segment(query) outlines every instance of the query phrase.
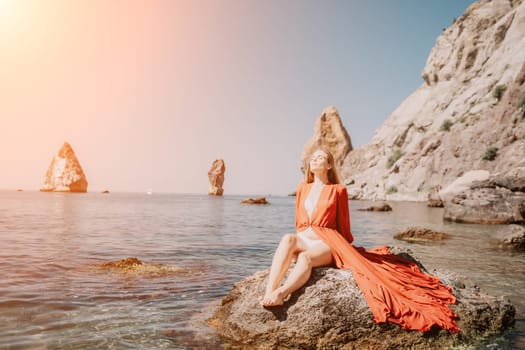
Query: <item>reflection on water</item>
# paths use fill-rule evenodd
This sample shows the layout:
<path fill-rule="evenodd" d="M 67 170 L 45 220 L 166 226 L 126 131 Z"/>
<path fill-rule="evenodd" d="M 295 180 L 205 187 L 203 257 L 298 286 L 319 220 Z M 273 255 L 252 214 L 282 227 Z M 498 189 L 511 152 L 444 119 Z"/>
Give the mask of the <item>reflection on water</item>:
<path fill-rule="evenodd" d="M 221 341 L 201 321 L 210 311 L 210 306 L 231 290 L 232 284 L 253 273 L 269 266 L 274 249 L 282 234 L 294 230 L 294 197 L 269 197 L 270 206 L 241 205 L 237 196 L 211 197 L 205 195 L 79 194 L 16 192 L 0 192 L 0 332 L 0 349 L 91 349 L 95 348 L 138 349 L 221 348 Z M 489 293 L 508 296 L 517 308 L 517 325 L 511 336 L 514 348 L 525 348 L 525 255 L 491 249 L 491 240 L 500 226 L 462 225 L 442 221 L 442 209 L 428 208 L 422 203 L 390 203 L 394 211 L 385 213 L 356 211 L 374 203 L 352 201 L 350 205 L 355 244 L 370 247 L 387 244 L 409 247 L 426 267 L 450 270 L 468 276 Z M 185 272 L 174 274 L 126 274 L 94 268 L 102 262 L 134 257 L 151 264 L 167 266 Z M 414 245 L 394 240 L 393 234 L 409 226 L 423 226 L 452 234 L 453 238 L 444 242 Z M 494 344 L 505 344 L 497 340 L 490 340 Z"/>

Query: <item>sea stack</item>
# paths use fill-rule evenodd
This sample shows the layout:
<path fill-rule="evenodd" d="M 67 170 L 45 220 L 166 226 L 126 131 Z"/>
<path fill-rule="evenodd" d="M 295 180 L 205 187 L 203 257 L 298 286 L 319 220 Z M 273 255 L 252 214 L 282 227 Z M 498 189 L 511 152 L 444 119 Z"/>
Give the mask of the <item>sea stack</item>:
<path fill-rule="evenodd" d="M 44 184 L 40 191 L 49 192 L 87 192 L 88 182 L 80 164 L 72 148 L 69 143 L 65 142 L 51 162 L 46 174 Z"/>
<path fill-rule="evenodd" d="M 301 159 L 303 165 L 305 165 L 311 155 L 317 148 L 322 147 L 328 150 L 334 157 L 336 168 L 341 169 L 344 161 L 347 156 L 353 149 L 350 137 L 342 122 L 339 114 L 336 108 L 332 106 L 325 109 L 315 123 L 314 134 L 304 147 Z"/>
<path fill-rule="evenodd" d="M 220 159 L 216 159 L 213 163 L 208 173 L 209 183 L 209 190 L 208 194 L 210 195 L 223 196 L 223 188 L 222 188 L 224 181 L 225 165 L 224 160 Z"/>

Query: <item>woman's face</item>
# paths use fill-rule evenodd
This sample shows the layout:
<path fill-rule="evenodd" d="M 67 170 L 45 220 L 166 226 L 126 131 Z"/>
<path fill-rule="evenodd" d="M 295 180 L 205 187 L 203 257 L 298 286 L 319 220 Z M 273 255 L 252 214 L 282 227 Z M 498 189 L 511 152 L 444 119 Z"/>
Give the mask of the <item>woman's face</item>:
<path fill-rule="evenodd" d="M 314 152 L 310 158 L 310 169 L 313 173 L 320 172 L 327 172 L 331 167 L 328 161 L 328 157 L 326 153 L 322 150 L 318 150 Z"/>

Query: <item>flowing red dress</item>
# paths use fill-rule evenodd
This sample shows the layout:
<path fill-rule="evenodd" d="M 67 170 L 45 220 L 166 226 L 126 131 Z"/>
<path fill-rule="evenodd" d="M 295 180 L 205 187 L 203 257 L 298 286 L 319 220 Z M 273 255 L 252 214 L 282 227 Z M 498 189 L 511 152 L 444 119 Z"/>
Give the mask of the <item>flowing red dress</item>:
<path fill-rule="evenodd" d="M 302 182 L 296 191 L 296 230 L 301 231 L 310 226 L 330 248 L 337 267 L 351 270 L 360 289 L 363 293 L 372 312 L 375 322 L 379 323 L 389 321 L 400 325 L 405 329 L 417 330 L 422 332 L 427 331 L 434 325 L 453 332 L 459 332 L 459 328 L 454 320 L 456 316 L 447 304 L 454 304 L 456 300 L 450 288 L 440 283 L 440 279 L 422 272 L 415 263 L 390 253 L 387 246 L 366 250 L 362 247 L 352 246 L 353 238 L 350 229 L 350 224 L 347 189 L 343 184 L 328 184 L 323 187 L 316 206 L 311 215 L 311 221 L 304 207 L 304 202 L 312 185 Z"/>

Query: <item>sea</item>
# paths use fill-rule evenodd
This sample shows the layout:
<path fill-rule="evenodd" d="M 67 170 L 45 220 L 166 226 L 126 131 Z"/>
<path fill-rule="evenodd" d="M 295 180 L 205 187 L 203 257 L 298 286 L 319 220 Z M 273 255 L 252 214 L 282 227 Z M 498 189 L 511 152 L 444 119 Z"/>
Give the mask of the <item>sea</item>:
<path fill-rule="evenodd" d="M 226 195 L 222 197 L 195 194 L 125 193 L 47 193 L 32 191 L 5 191 L 0 192 L 0 349 L 215 349 L 232 348 L 209 327 L 206 321 L 235 283 L 270 266 L 273 253 L 282 235 L 294 231 L 294 197 L 266 195 L 269 205 L 241 205 L 241 200 L 251 196 Z M 508 298 L 516 308 L 516 326 L 502 336 L 486 339 L 475 347 L 482 349 L 525 349 L 525 254 L 495 248 L 494 240 L 502 226 L 462 224 L 443 221 L 443 208 L 427 208 L 424 202 L 390 202 L 393 212 L 369 212 L 357 210 L 380 202 L 350 201 L 351 225 L 356 245 L 368 248 L 383 245 L 406 247 L 430 270 L 441 269 L 467 276 L 487 293 Z M 395 233 L 411 226 L 421 226 L 452 234 L 452 239 L 434 244 L 411 244 L 393 239 Z M 138 259 L 148 267 L 134 271 L 109 267 L 103 264 L 131 257 Z"/>

